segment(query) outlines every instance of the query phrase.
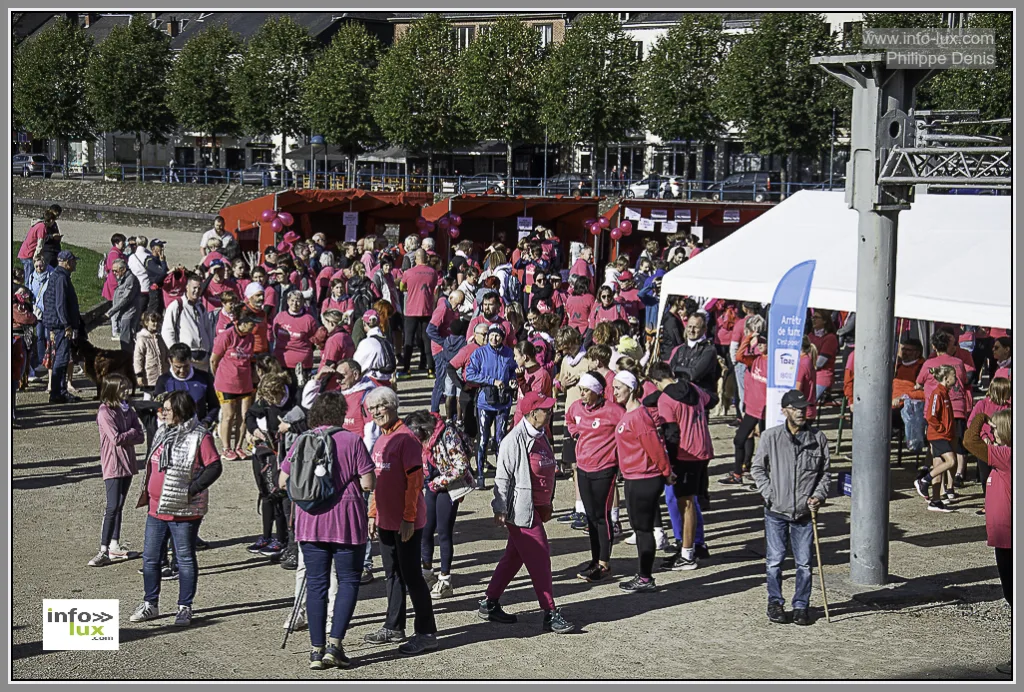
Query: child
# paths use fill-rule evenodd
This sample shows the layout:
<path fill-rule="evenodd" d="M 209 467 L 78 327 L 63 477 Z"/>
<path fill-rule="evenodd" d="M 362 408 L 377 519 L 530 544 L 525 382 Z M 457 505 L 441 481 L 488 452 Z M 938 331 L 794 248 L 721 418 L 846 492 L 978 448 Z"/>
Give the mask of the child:
<path fill-rule="evenodd" d="M 1010 380 L 1000 377 L 991 379 L 987 397 L 978 401 L 975 405 L 967 422 L 969 428 L 977 416 L 984 414 L 989 418 L 999 411 L 1005 410 L 1010 407 L 1012 390 Z M 987 480 L 991 470 L 988 464 L 979 457 L 978 462 L 978 477 L 984 496 L 987 488 Z M 990 445 L 995 442 L 994 430 L 990 424 L 986 422 L 981 426 L 980 437 L 984 443 Z M 977 514 L 984 514 L 984 510 L 979 510 Z"/>
<path fill-rule="evenodd" d="M 248 552 L 269 557 L 279 557 L 288 544 L 288 524 L 289 510 L 287 493 L 277 486 L 279 452 L 283 435 L 281 419 L 288 409 L 288 374 L 282 373 L 268 375 L 262 378 L 257 388 L 254 402 L 246 413 L 245 420 L 246 428 L 256 441 L 252 462 L 253 471 L 259 496 L 258 503 L 262 516 L 262 533 L 255 543 L 248 547 Z M 270 538 L 276 523 L 276 538 Z"/>
<path fill-rule="evenodd" d="M 132 386 L 125 377 L 115 373 L 105 377 L 100 394 L 101 403 L 96 417 L 100 435 L 100 461 L 106 492 L 106 504 L 101 532 L 100 552 L 87 564 L 93 567 L 106 566 L 117 560 L 126 560 L 129 556 L 128 551 L 119 544 L 123 506 L 133 478 L 139 471 L 134 447 L 145 442 L 145 435 L 137 413 L 126 400 Z"/>
<path fill-rule="evenodd" d="M 142 318 L 142 327 L 137 335 L 134 356 L 134 368 L 139 386 L 146 392 L 151 392 L 158 378 L 168 370 L 168 359 L 167 348 L 160 336 L 160 331 L 162 322 L 160 314 L 153 312 L 146 312 Z"/>
<path fill-rule="evenodd" d="M 930 491 L 933 497 L 928 504 L 929 511 L 944 512 L 954 511 L 942 503 L 940 486 L 944 477 L 954 468 L 956 461 L 952 446 L 954 431 L 952 404 L 949 395 L 949 389 L 955 385 L 957 376 L 953 367 L 946 365 L 931 369 L 930 373 L 936 383 L 927 400 L 925 412 L 927 427 L 927 438 L 931 446 L 933 465 L 931 470 L 926 470 L 915 482 L 915 489 L 923 498 L 928 499 Z M 954 499 L 952 479 L 947 480 L 947 499 Z"/>

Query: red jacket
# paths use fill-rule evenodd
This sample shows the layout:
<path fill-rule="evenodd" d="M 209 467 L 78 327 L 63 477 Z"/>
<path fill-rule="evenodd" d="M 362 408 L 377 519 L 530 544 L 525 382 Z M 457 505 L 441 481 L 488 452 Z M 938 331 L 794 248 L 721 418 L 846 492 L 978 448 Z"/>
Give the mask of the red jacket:
<path fill-rule="evenodd" d="M 640 406 L 634 410 L 625 412 L 617 428 L 615 438 L 620 470 L 626 480 L 637 480 L 662 476 L 667 477 L 672 473 L 665 444 L 658 431 L 653 417 L 646 407 Z"/>
<path fill-rule="evenodd" d="M 591 473 L 617 467 L 616 429 L 625 413 L 625 409 L 617 403 L 606 400 L 594 408 L 587 407 L 582 400 L 576 400 L 569 408 L 566 414 L 566 428 L 570 436 L 576 439 L 576 455 L 578 469 Z"/>
<path fill-rule="evenodd" d="M 931 441 L 936 440 L 953 441 L 953 411 L 947 387 L 941 384 L 937 384 L 927 401 L 925 416 L 927 424 L 927 439 Z"/>

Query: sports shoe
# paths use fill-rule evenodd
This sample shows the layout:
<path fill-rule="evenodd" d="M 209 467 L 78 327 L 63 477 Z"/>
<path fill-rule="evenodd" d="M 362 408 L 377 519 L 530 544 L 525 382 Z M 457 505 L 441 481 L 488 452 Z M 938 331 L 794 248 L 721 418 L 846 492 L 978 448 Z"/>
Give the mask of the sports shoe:
<path fill-rule="evenodd" d="M 420 634 L 416 633 L 409 640 L 398 647 L 398 653 L 405 655 L 418 655 L 428 651 L 436 650 L 438 646 L 436 635 L 432 634 Z"/>
<path fill-rule="evenodd" d="M 710 559 L 710 553 L 706 543 L 695 543 L 694 548 L 694 557 L 698 559 Z"/>
<path fill-rule="evenodd" d="M 632 592 L 653 591 L 656 587 L 654 577 L 644 580 L 639 574 L 634 576 L 631 580 L 619 584 L 619 588 L 624 591 L 632 593 Z"/>
<path fill-rule="evenodd" d="M 115 562 L 127 560 L 131 557 L 131 552 L 127 546 L 116 543 L 112 541 L 112 543 L 108 550 L 108 555 L 111 560 Z"/>
<path fill-rule="evenodd" d="M 596 582 L 606 577 L 610 574 L 610 568 L 595 563 L 590 569 L 582 571 L 578 574 L 579 578 L 587 582 Z"/>
<path fill-rule="evenodd" d="M 378 631 L 364 635 L 364 641 L 373 644 L 382 644 L 390 642 L 398 642 L 405 639 L 405 630 L 391 630 L 385 627 L 381 627 Z"/>
<path fill-rule="evenodd" d="M 559 634 L 569 633 L 575 630 L 575 625 L 566 620 L 562 615 L 559 609 L 545 611 L 543 623 L 543 631 L 548 632 L 553 632 Z"/>
<path fill-rule="evenodd" d="M 314 647 L 311 651 L 309 656 L 310 662 L 309 668 L 312 670 L 321 670 L 325 668 L 323 660 L 325 656 L 325 649 Z"/>
<path fill-rule="evenodd" d="M 946 499 L 951 501 L 956 499 L 960 496 L 952 489 L 948 489 L 945 494 L 946 495 Z"/>
<path fill-rule="evenodd" d="M 787 624 L 789 620 L 782 604 L 776 603 L 768 603 L 767 614 L 769 620 L 774 623 L 781 624 Z"/>
<path fill-rule="evenodd" d="M 322 660 L 324 667 L 348 668 L 351 664 L 350 659 L 345 655 L 343 647 L 341 644 L 336 645 L 328 643 L 323 653 Z"/>
<path fill-rule="evenodd" d="M 236 447 L 234 450 L 235 455 L 238 460 L 243 460 L 248 458 L 249 454 L 241 447 Z"/>
<path fill-rule="evenodd" d="M 233 461 L 239 459 L 234 449 L 226 449 L 220 453 L 220 458 L 223 460 Z"/>
<path fill-rule="evenodd" d="M 368 569 L 364 569 L 361 575 L 360 580 L 360 584 L 363 585 L 371 583 L 374 581 L 374 576 L 372 570 Z"/>
<path fill-rule="evenodd" d="M 202 537 L 197 536 L 196 541 L 196 550 L 205 550 L 210 548 L 210 544 L 206 541 L 201 538 Z"/>
<path fill-rule="evenodd" d="M 279 557 L 287 547 L 277 539 L 273 539 L 263 548 L 259 552 L 259 554 L 268 557 Z"/>
<path fill-rule="evenodd" d="M 585 514 L 580 514 L 575 521 L 572 522 L 571 527 L 574 530 L 589 530 L 589 524 L 587 518 Z"/>
<path fill-rule="evenodd" d="M 179 605 L 177 614 L 174 623 L 175 626 L 185 627 L 191 625 L 193 613 L 190 606 Z"/>
<path fill-rule="evenodd" d="M 435 599 L 440 599 L 453 597 L 454 593 L 450 578 L 444 579 L 438 577 L 431 590 L 431 597 Z"/>
<path fill-rule="evenodd" d="M 802 626 L 807 626 L 812 624 L 812 620 L 807 609 L 800 609 L 794 608 L 792 612 L 792 622 L 797 625 Z"/>
<path fill-rule="evenodd" d="M 940 500 L 939 500 L 929 502 L 928 510 L 937 512 L 948 513 L 955 511 L 948 507 Z"/>
<path fill-rule="evenodd" d="M 665 550 L 669 543 L 667 536 L 664 530 L 659 527 L 655 527 L 654 536 L 656 543 L 656 550 Z"/>
<path fill-rule="evenodd" d="M 110 565 L 112 562 L 107 552 L 101 551 L 87 563 L 89 567 L 98 567 Z"/>
<path fill-rule="evenodd" d="M 260 536 L 254 543 L 247 547 L 247 551 L 254 554 L 259 554 L 264 548 L 270 544 L 271 540 L 266 537 Z"/>
<path fill-rule="evenodd" d="M 491 601 L 485 598 L 479 601 L 478 616 L 482 619 L 503 624 L 511 624 L 516 623 L 518 619 L 516 615 L 505 612 L 498 601 Z"/>
<path fill-rule="evenodd" d="M 697 569 L 698 565 L 696 558 L 690 559 L 680 555 L 674 562 L 670 568 L 673 571 L 688 571 Z"/>
<path fill-rule="evenodd" d="M 555 520 L 558 523 L 571 523 L 575 522 L 582 513 L 579 513 L 573 510 Z"/>
<path fill-rule="evenodd" d="M 722 479 L 719 479 L 718 483 L 725 485 L 742 485 L 744 481 L 742 475 L 729 474 L 728 476 Z"/>
<path fill-rule="evenodd" d="M 627 545 L 635 545 L 637 540 L 637 536 L 635 531 L 624 540 Z"/>
<path fill-rule="evenodd" d="M 980 509 L 976 511 L 975 514 L 979 516 L 985 516 L 986 512 L 985 509 Z"/>
<path fill-rule="evenodd" d="M 438 580 L 438 575 L 432 569 L 428 568 L 422 568 L 421 570 L 424 580 L 429 588 L 433 587 L 433 586 Z"/>
<path fill-rule="evenodd" d="M 666 542 L 666 544 L 663 550 L 671 555 L 677 555 L 680 553 L 682 546 L 681 541 L 675 541 L 671 543 Z"/>
<path fill-rule="evenodd" d="M 954 474 L 954 488 L 963 488 L 965 484 L 964 478 L 962 474 Z"/>
<path fill-rule="evenodd" d="M 169 581 L 178 579 L 179 574 L 178 570 L 168 566 L 162 568 L 161 573 L 161 580 Z"/>
<path fill-rule="evenodd" d="M 922 476 L 914 481 L 914 486 L 918 494 L 923 498 L 928 499 L 928 491 L 930 487 L 930 479 L 925 476 Z"/>
<path fill-rule="evenodd" d="M 153 619 L 159 616 L 158 605 L 149 603 L 144 601 L 138 606 L 129 618 L 130 622 L 141 622 Z"/>

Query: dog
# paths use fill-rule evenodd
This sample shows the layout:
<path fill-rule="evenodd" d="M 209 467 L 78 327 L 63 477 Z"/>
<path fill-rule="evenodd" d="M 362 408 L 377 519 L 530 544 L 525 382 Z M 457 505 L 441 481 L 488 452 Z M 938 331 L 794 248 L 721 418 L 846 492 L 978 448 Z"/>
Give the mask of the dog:
<path fill-rule="evenodd" d="M 99 399 L 105 378 L 109 375 L 116 373 L 122 375 L 132 386 L 131 396 L 135 394 L 138 384 L 134 369 L 133 354 L 123 351 L 98 348 L 90 343 L 84 335 L 73 340 L 71 349 L 73 361 L 82 363 L 83 369 L 88 379 L 94 383 L 97 389 L 95 399 Z"/>
<path fill-rule="evenodd" d="M 734 373 L 728 368 L 728 364 L 722 356 L 718 356 L 719 365 L 723 375 L 718 382 L 718 403 L 710 412 L 711 417 L 725 417 L 728 413 L 731 403 L 737 392 Z"/>

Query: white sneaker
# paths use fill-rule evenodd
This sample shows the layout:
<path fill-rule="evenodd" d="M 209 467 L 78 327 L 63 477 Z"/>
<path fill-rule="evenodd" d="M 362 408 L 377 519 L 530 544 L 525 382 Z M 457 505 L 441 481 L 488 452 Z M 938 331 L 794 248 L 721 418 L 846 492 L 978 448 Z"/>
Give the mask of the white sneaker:
<path fill-rule="evenodd" d="M 625 539 L 625 543 L 629 545 L 635 545 L 637 540 L 636 532 L 634 530 L 630 536 Z"/>
<path fill-rule="evenodd" d="M 112 542 L 109 548 L 108 554 L 110 559 L 113 561 L 119 561 L 128 560 L 130 551 L 127 546 L 124 546 L 114 542 Z"/>
<path fill-rule="evenodd" d="M 422 573 L 428 587 L 433 587 L 438 580 L 438 575 L 431 569 L 422 569 Z"/>
<path fill-rule="evenodd" d="M 100 551 L 97 555 L 88 562 L 88 566 L 93 567 L 99 567 L 111 564 L 112 561 L 107 552 Z"/>
<path fill-rule="evenodd" d="M 306 629 L 308 626 L 305 610 L 303 608 L 296 617 L 295 623 L 292 627 L 292 631 L 300 631 Z M 283 629 L 288 629 L 291 618 L 290 612 L 289 615 L 285 620 L 283 624 Z M 329 631 L 328 627 L 327 631 Z"/>
<path fill-rule="evenodd" d="M 451 598 L 454 594 L 450 577 L 446 579 L 439 578 L 433 586 L 431 593 L 432 598 L 436 599 Z"/>
<path fill-rule="evenodd" d="M 159 616 L 158 605 L 143 601 L 132 614 L 129 619 L 132 622 L 141 622 L 153 619 Z"/>

